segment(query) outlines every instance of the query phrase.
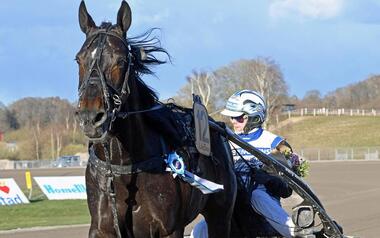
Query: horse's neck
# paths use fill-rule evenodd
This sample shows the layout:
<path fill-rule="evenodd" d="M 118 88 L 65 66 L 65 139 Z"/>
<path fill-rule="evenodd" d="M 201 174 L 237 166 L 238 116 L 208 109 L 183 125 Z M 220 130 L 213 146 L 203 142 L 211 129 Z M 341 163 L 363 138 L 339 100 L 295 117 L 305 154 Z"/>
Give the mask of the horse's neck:
<path fill-rule="evenodd" d="M 127 165 L 135 163 L 144 160 L 150 156 L 155 147 L 152 143 L 149 131 L 145 128 L 131 125 L 127 127 L 122 127 L 118 128 L 118 133 L 115 135 L 109 136 L 107 140 L 101 143 L 96 143 L 92 145 L 95 153 L 98 157 L 103 159 L 105 161 L 107 156 L 112 162 L 112 164 Z"/>
<path fill-rule="evenodd" d="M 119 136 L 118 136 L 123 145 L 125 145 L 125 148 L 134 160 L 144 159 L 149 157 L 161 151 L 161 147 L 159 144 L 159 136 L 155 130 L 148 125 L 144 119 L 144 113 L 139 113 L 130 116 L 129 118 L 121 123 L 121 127 L 118 132 Z M 129 108 L 134 108 L 134 110 L 145 110 L 150 108 L 154 105 L 144 106 L 134 104 L 134 106 Z"/>
<path fill-rule="evenodd" d="M 134 74 L 132 74 L 129 80 L 130 94 L 128 97 L 127 104 L 127 111 L 131 111 L 144 110 L 148 109 L 154 106 L 156 103 L 154 96 L 149 92 L 151 92 L 143 82 Z"/>

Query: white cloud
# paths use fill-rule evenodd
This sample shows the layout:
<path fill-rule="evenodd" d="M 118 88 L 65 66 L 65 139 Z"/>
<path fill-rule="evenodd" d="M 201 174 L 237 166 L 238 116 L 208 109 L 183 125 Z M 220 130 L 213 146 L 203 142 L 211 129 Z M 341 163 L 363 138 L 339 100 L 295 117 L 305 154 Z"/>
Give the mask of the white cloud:
<path fill-rule="evenodd" d="M 288 17 L 301 16 L 299 17 L 318 19 L 326 19 L 335 17 L 339 15 L 342 11 L 345 0 L 273 0 L 270 6 L 269 11 L 270 16 L 274 18 Z"/>

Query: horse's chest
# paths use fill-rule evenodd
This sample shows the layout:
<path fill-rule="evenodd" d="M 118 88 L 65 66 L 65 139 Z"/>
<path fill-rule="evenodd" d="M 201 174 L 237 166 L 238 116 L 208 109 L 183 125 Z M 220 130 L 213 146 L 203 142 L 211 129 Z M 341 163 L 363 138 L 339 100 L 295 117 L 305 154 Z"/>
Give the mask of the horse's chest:
<path fill-rule="evenodd" d="M 158 230 L 161 234 L 168 233 L 174 228 L 177 221 L 176 218 L 179 218 L 180 211 L 178 203 L 179 196 L 178 198 L 179 191 L 177 191 L 178 187 L 175 183 L 177 183 L 170 174 L 165 174 L 158 175 L 146 175 L 150 178 L 138 180 L 137 186 L 138 190 L 136 194 L 136 202 L 132 210 L 133 218 L 136 229 L 146 229 L 148 225 L 150 230 Z"/>
<path fill-rule="evenodd" d="M 158 175 L 151 175 L 151 178 L 144 179 L 142 182 L 143 186 L 140 186 L 138 197 L 139 201 L 140 199 L 141 204 L 148 204 L 150 208 L 158 210 L 162 210 L 170 208 L 177 200 L 178 188 L 176 184 L 178 182 L 169 174 L 160 174 Z"/>

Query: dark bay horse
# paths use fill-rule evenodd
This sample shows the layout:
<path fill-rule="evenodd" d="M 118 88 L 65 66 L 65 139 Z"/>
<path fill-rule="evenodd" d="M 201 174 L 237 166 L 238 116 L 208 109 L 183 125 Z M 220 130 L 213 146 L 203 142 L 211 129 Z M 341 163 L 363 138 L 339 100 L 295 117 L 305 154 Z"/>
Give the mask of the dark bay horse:
<path fill-rule="evenodd" d="M 86 172 L 87 198 L 91 219 L 89 237 L 127 237 L 131 238 L 164 237 L 183 237 L 184 227 L 196 217 L 199 213 L 203 214 L 208 224 L 210 238 L 229 237 L 231 219 L 236 193 L 236 180 L 233 170 L 231 153 L 226 139 L 216 132 L 210 130 L 212 155 L 204 156 L 196 152 L 188 140 L 183 140 L 179 133 L 191 130 L 180 121 L 189 113 L 179 112 L 183 117 L 173 117 L 174 113 L 167 105 L 159 102 L 156 94 L 141 80 L 140 75 L 152 73 L 149 66 L 165 63 L 154 55 L 167 52 L 145 36 L 138 38 L 127 38 L 127 32 L 131 24 L 131 11 L 129 5 L 123 0 L 117 16 L 117 24 L 103 23 L 99 26 L 95 24 L 82 0 L 79 10 L 79 21 L 81 30 L 86 34 L 86 39 L 76 57 L 79 67 L 79 98 L 76 112 L 81 128 L 90 141 L 89 145 L 90 157 Z M 224 186 L 224 191 L 204 195 L 196 188 L 165 171 L 167 154 L 176 151 L 184 160 L 188 170 L 204 178 Z M 170 128 L 175 123 L 185 128 L 177 127 Z M 187 138 L 191 138 L 191 132 L 186 132 Z"/>

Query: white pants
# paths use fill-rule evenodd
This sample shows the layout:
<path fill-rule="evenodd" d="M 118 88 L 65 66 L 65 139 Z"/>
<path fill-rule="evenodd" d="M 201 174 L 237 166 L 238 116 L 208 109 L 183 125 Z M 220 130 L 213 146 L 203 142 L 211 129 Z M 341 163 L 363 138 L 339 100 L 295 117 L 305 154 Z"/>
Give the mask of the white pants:
<path fill-rule="evenodd" d="M 251 193 L 251 203 L 255 209 L 257 211 L 264 216 L 266 220 L 270 223 L 272 227 L 276 230 L 283 236 L 287 238 L 294 237 L 294 229 L 295 225 L 292 220 L 287 213 L 281 206 L 280 201 L 273 197 L 268 194 L 264 185 L 260 185 Z M 193 229 L 191 233 L 191 238 L 208 238 L 208 233 L 207 224 L 205 220 L 201 220 Z"/>
<path fill-rule="evenodd" d="M 190 238 L 208 238 L 208 229 L 206 221 L 203 219 L 195 225 L 192 231 L 191 230 Z"/>

